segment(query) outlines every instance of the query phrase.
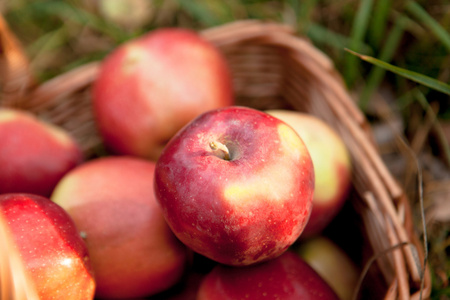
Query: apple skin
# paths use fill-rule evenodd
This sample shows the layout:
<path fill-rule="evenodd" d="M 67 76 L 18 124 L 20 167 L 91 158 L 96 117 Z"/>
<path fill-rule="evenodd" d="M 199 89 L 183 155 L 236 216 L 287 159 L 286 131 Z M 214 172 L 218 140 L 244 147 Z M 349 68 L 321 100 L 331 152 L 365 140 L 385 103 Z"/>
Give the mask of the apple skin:
<path fill-rule="evenodd" d="M 279 256 L 299 237 L 307 222 L 311 210 L 314 187 L 314 176 L 312 163 L 308 151 L 300 138 L 294 130 L 283 122 L 269 115 L 251 108 L 235 106 L 213 110 L 202 114 L 177 133 L 164 150 L 156 165 L 155 176 L 155 190 L 156 196 L 162 207 L 167 222 L 179 239 L 194 251 L 220 263 L 232 265 L 247 265 Z M 228 147 L 230 159 L 223 157 L 219 147 L 215 151 L 211 147 L 211 142 Z"/>
<path fill-rule="evenodd" d="M 295 251 L 332 287 L 341 300 L 349 300 L 353 299 L 353 294 L 357 286 L 360 274 L 358 267 L 356 265 L 350 258 L 339 246 L 326 236 L 316 236 L 301 242 L 295 246 Z"/>
<path fill-rule="evenodd" d="M 206 111 L 230 105 L 234 102 L 231 76 L 225 58 L 215 47 L 195 32 L 187 29 L 175 28 L 163 28 L 152 31 L 117 48 L 103 60 L 100 72 L 93 88 L 93 107 L 99 130 L 109 151 L 116 154 L 131 155 L 156 160 L 168 140 L 180 129 L 191 120 Z"/>
<path fill-rule="evenodd" d="M 304 261 L 294 253 L 289 250 L 275 259 L 254 265 L 242 267 L 236 267 L 219 265 L 206 275 L 200 285 L 197 296 L 197 300 L 225 300 L 246 299 L 259 300 L 257 299 L 308 300 L 314 300 L 318 299 L 327 300 L 338 300 L 339 298 L 327 283 Z"/>
<path fill-rule="evenodd" d="M 0 212 L 7 223 L 21 258 L 40 299 L 57 299 L 72 300 L 93 299 L 95 290 L 95 283 L 91 263 L 86 245 L 79 235 L 74 223 L 68 214 L 60 207 L 49 199 L 38 195 L 17 193 L 0 194 Z"/>
<path fill-rule="evenodd" d="M 42 121 L 27 112 L 8 108 L 0 108 L 0 193 L 29 193 L 49 197 L 57 182 L 70 170 L 83 161 L 83 155 L 80 147 L 72 137 L 63 129 Z"/>
<path fill-rule="evenodd" d="M 173 234 L 165 221 L 160 208 L 154 196 L 153 185 L 155 163 L 150 161 L 134 157 L 111 156 L 91 160 L 69 172 L 56 187 L 51 199 L 65 209 L 72 218 L 85 239 L 91 258 L 97 285 L 96 297 L 112 299 L 141 297 L 155 294 L 168 288 L 179 280 L 184 271 L 188 253 L 186 248 Z"/>
<path fill-rule="evenodd" d="M 268 110 L 267 113 L 289 124 L 300 136 L 306 145 L 310 153 L 313 162 L 315 175 L 315 189 L 313 201 L 313 209 L 308 223 L 302 235 L 301 240 L 321 233 L 341 210 L 348 196 L 351 186 L 351 181 L 352 169 L 350 155 L 344 142 L 340 136 L 326 123 L 313 115 L 302 113 L 297 111 L 279 110 Z"/>

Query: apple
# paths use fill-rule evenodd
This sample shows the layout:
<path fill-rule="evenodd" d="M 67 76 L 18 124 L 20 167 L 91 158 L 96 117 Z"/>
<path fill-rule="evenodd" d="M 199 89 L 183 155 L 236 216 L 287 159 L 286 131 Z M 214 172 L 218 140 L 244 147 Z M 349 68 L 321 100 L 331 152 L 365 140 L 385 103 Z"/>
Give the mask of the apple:
<path fill-rule="evenodd" d="M 306 240 L 296 245 L 295 250 L 335 291 L 341 300 L 349 300 L 353 299 L 353 294 L 357 286 L 360 274 L 359 269 L 349 256 L 334 242 L 329 238 L 325 236 L 317 236 Z"/>
<path fill-rule="evenodd" d="M 234 106 L 213 110 L 202 114 L 192 121 L 175 135 L 165 148 L 156 164 L 155 177 L 155 192 L 169 226 L 180 240 L 194 251 L 220 263 L 232 265 L 247 265 L 276 257 L 283 253 L 301 234 L 307 222 L 311 211 L 314 186 L 313 165 L 307 149 L 296 132 L 285 123 L 263 112 L 245 107 Z"/>
<path fill-rule="evenodd" d="M 96 297 L 112 299 L 141 297 L 155 294 L 168 288 L 177 282 L 182 276 L 187 259 L 187 249 L 173 234 L 164 219 L 162 212 L 154 196 L 153 185 L 155 163 L 137 157 L 111 156 L 91 160 L 77 167 L 63 177 L 56 187 L 51 199 L 67 211 L 84 237 L 90 253 L 97 284 Z"/>
<path fill-rule="evenodd" d="M 313 162 L 315 175 L 315 189 L 313 201 L 313 209 L 308 223 L 302 235 L 302 239 L 314 236 L 322 232 L 338 213 L 342 208 L 348 196 L 351 185 L 352 168 L 350 155 L 346 145 L 343 140 L 332 127 L 317 117 L 313 115 L 296 111 L 282 110 L 268 110 L 267 113 L 287 123 L 300 135 L 307 147 L 311 156 Z"/>
<path fill-rule="evenodd" d="M 72 219 L 63 209 L 49 199 L 38 195 L 17 193 L 0 194 L 0 212 L 7 225 L 19 254 L 23 262 L 24 267 L 40 299 L 88 300 L 94 298 L 95 284 L 91 263 L 86 245 L 80 236 Z"/>
<path fill-rule="evenodd" d="M 114 154 L 131 155 L 156 160 L 168 140 L 183 126 L 203 112 L 217 108 L 231 105 L 234 101 L 231 76 L 225 59 L 218 49 L 194 31 L 180 28 L 161 28 L 134 39 L 118 47 L 103 60 L 99 74 L 93 86 L 93 108 L 96 122 L 107 149 Z"/>
<path fill-rule="evenodd" d="M 48 197 L 59 180 L 70 170 L 82 162 L 83 156 L 80 147 L 74 139 L 63 129 L 39 119 L 30 113 L 16 109 L 0 108 L 0 193 L 30 193 Z"/>
<path fill-rule="evenodd" d="M 259 300 L 257 299 L 308 300 L 315 300 L 319 299 L 328 300 L 338 300 L 339 298 L 327 283 L 304 261 L 298 256 L 289 250 L 287 252 L 272 260 L 250 266 L 238 267 L 219 265 L 206 275 L 200 285 L 197 296 L 197 300 L 225 300 L 246 299 Z"/>

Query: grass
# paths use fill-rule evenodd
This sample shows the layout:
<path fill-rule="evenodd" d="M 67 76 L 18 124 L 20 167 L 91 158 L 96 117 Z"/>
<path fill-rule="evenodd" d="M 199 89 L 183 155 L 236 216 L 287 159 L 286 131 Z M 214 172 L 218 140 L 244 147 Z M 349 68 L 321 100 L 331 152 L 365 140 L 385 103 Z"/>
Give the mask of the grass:
<path fill-rule="evenodd" d="M 26 51 L 32 61 L 34 69 L 40 80 L 44 81 L 77 66 L 102 58 L 119 44 L 156 28 L 169 26 L 188 27 L 198 30 L 242 19 L 257 19 L 270 20 L 292 25 L 300 35 L 307 36 L 314 44 L 331 58 L 342 75 L 350 91 L 354 94 L 362 110 L 370 117 L 370 106 L 383 86 L 389 90 L 393 109 L 400 110 L 406 126 L 411 125 L 410 114 L 413 106 L 425 115 L 431 106 L 440 108 L 436 113 L 436 122 L 450 122 L 450 100 L 448 95 L 450 78 L 450 5 L 444 0 L 421 1 L 359 0 L 306 0 L 302 1 L 288 0 L 271 1 L 267 0 L 157 0 L 93 1 L 71 0 L 5 0 L 0 5 L 1 11 L 14 31 L 23 43 Z M 448 283 L 437 280 L 433 293 L 436 299 L 450 295 Z M 442 127 L 438 126 L 440 139 L 444 142 L 444 162 L 449 155 Z M 448 230 L 442 241 L 449 248 Z M 405 98 L 412 99 L 405 105 Z"/>
<path fill-rule="evenodd" d="M 370 16 L 372 9 L 373 4 L 373 0 L 362 0 L 359 4 L 359 6 L 353 19 L 350 35 L 350 46 L 349 48 L 355 51 L 360 51 L 359 46 L 363 41 L 366 34 L 368 25 L 370 20 Z M 345 68 L 343 71 L 344 78 L 349 86 L 353 85 L 356 79 L 357 74 L 360 70 L 358 61 L 356 57 L 351 55 L 346 55 L 345 64 Z"/>

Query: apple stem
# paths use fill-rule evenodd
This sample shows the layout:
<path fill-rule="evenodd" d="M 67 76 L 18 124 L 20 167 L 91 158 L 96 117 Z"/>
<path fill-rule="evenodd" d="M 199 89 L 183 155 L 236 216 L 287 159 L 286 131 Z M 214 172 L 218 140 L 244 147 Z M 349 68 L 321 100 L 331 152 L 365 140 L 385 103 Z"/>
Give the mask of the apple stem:
<path fill-rule="evenodd" d="M 209 145 L 213 152 L 213 154 L 225 160 L 230 160 L 230 153 L 228 148 L 222 143 L 218 141 L 211 141 Z"/>

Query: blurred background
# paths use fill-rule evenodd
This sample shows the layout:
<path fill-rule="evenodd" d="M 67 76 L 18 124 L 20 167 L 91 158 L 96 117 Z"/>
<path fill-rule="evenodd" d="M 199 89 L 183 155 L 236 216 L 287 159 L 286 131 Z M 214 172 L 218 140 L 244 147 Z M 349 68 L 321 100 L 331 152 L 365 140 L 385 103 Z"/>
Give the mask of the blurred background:
<path fill-rule="evenodd" d="M 200 30 L 243 19 L 257 19 L 278 22 L 292 26 L 298 35 L 306 37 L 319 49 L 332 59 L 356 102 L 370 122 L 383 159 L 408 192 L 415 212 L 416 228 L 421 238 L 426 238 L 433 278 L 433 299 L 450 299 L 450 253 L 450 98 L 449 94 L 450 70 L 450 2 L 445 0 L 412 1 L 366 0 L 306 0 L 302 1 L 236 0 L 223 1 L 213 0 L 33 0 L 1 0 L 0 11 L 21 42 L 31 62 L 32 71 L 41 82 L 89 62 L 100 60 L 119 44 L 157 28 L 175 26 Z M 399 138 L 408 146 L 399 149 Z M 347 48 L 367 57 L 360 57 L 346 50 Z M 423 185 L 423 194 L 418 188 L 418 184 Z M 425 215 L 426 229 L 422 224 Z"/>

